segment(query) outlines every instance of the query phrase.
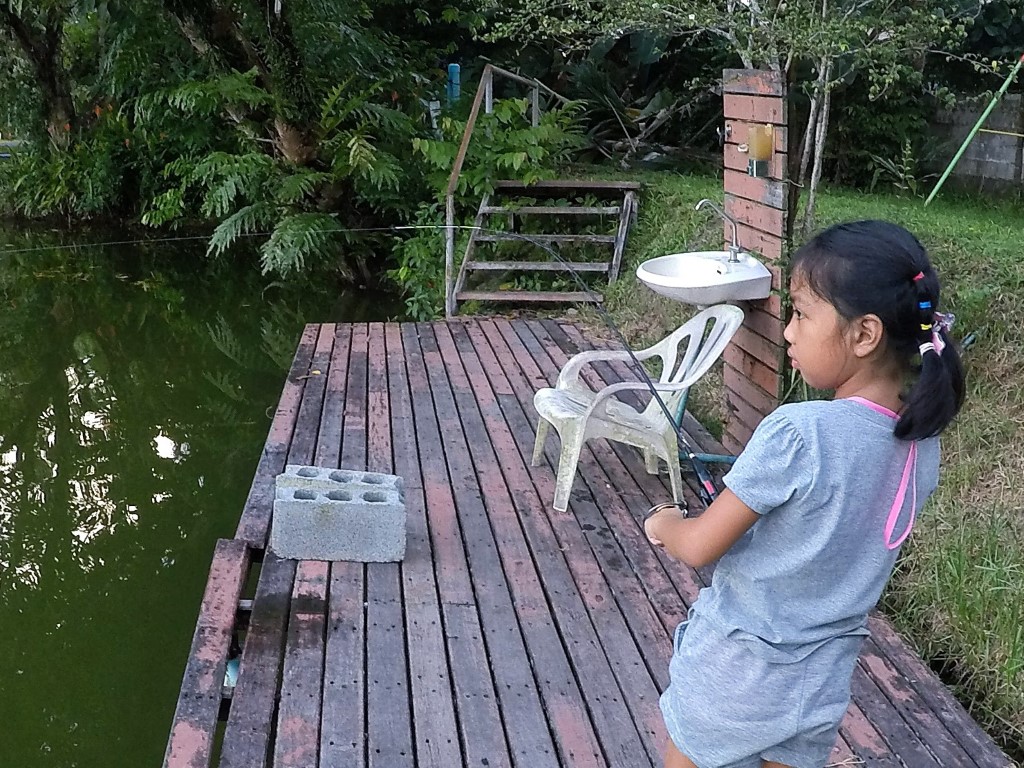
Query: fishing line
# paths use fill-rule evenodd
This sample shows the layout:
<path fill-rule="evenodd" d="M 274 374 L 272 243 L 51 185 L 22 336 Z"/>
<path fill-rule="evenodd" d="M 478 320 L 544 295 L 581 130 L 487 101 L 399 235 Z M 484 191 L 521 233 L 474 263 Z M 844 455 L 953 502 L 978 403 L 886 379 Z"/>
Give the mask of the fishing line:
<path fill-rule="evenodd" d="M 377 227 L 343 228 L 319 230 L 324 234 L 343 233 L 377 233 L 403 231 L 453 229 L 503 235 L 510 238 L 527 242 L 542 249 L 566 269 L 582 292 L 591 298 L 600 316 L 629 356 L 632 366 L 674 428 L 679 448 L 687 457 L 698 479 L 698 497 L 708 507 L 717 496 L 718 492 L 707 466 L 696 454 L 678 423 L 661 396 L 655 384 L 625 338 L 598 296 L 586 283 L 571 261 L 564 259 L 553 247 L 534 237 L 525 234 L 470 225 L 425 224 Z M 0 250 L 0 256 L 55 250 L 71 250 L 97 247 L 184 242 L 210 239 L 208 235 L 200 235 L 98 242 Z M 241 233 L 238 237 L 253 237 L 270 236 L 272 232 Z"/>

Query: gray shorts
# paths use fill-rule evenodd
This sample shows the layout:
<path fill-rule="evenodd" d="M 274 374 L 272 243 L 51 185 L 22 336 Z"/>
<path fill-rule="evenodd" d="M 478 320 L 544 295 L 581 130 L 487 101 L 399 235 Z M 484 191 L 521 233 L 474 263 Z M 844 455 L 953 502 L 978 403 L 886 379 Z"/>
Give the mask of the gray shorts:
<path fill-rule="evenodd" d="M 674 638 L 674 654 L 670 664 L 670 684 L 659 701 L 669 735 L 678 749 L 700 768 L 761 768 L 761 760 L 775 761 L 796 768 L 823 768 L 827 763 L 850 698 L 850 679 L 864 638 L 842 637 L 826 642 L 796 663 L 781 663 L 764 659 L 750 643 L 730 639 L 697 614 L 677 627 Z"/>

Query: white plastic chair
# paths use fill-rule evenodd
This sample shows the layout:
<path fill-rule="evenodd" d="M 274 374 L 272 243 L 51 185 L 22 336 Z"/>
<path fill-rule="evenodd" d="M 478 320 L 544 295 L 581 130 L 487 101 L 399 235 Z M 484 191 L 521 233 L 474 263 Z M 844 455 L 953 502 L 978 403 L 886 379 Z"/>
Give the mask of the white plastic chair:
<path fill-rule="evenodd" d="M 619 393 L 627 391 L 649 391 L 647 383 L 640 381 L 614 383 L 595 393 L 581 381 L 580 372 L 584 365 L 598 361 L 631 361 L 628 350 L 593 350 L 582 352 L 572 357 L 561 370 L 555 388 L 543 388 L 535 394 L 534 405 L 540 416 L 532 460 L 534 467 L 541 463 L 549 427 L 554 425 L 561 442 L 553 508 L 559 511 L 566 510 L 583 444 L 589 439 L 602 437 L 637 447 L 643 452 L 647 472 L 657 474 L 659 457 L 667 463 L 675 502 L 683 501 L 679 453 L 675 427 L 653 397 L 642 412 L 616 398 Z M 663 366 L 655 386 L 673 416 L 687 391 L 717 360 L 743 320 L 743 310 L 733 305 L 716 305 L 703 310 L 667 337 L 647 349 L 633 353 L 639 361 L 660 356 Z"/>

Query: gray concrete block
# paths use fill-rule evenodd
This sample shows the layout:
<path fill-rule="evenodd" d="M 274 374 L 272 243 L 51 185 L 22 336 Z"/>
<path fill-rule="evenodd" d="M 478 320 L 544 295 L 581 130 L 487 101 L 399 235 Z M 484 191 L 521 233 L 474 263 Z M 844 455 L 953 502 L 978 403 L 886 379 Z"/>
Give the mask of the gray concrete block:
<path fill-rule="evenodd" d="M 352 482 L 346 483 L 337 482 L 328 488 L 300 487 L 277 487 L 269 546 L 279 557 L 290 559 L 372 562 L 395 562 L 404 559 L 406 544 L 406 514 L 402 491 L 393 484 Z M 361 478 L 366 473 L 353 473 Z"/>
<path fill-rule="evenodd" d="M 341 486 L 362 485 L 367 486 L 367 490 L 377 487 L 396 490 L 404 496 L 404 485 L 402 476 L 346 469 L 336 469 L 321 467 L 297 465 L 287 465 L 284 473 L 278 475 L 276 479 L 276 488 L 307 488 L 327 491 Z"/>

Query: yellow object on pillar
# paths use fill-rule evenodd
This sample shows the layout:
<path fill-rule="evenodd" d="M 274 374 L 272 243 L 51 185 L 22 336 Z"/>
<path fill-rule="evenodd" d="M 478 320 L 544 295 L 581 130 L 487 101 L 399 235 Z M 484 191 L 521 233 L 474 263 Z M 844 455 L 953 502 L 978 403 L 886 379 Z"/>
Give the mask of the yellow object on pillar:
<path fill-rule="evenodd" d="M 770 162 L 772 157 L 774 141 L 774 127 L 768 123 L 764 125 L 750 125 L 748 135 L 748 175 L 754 177 L 766 177 L 770 175 Z"/>

